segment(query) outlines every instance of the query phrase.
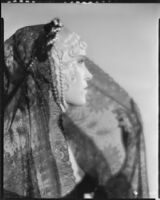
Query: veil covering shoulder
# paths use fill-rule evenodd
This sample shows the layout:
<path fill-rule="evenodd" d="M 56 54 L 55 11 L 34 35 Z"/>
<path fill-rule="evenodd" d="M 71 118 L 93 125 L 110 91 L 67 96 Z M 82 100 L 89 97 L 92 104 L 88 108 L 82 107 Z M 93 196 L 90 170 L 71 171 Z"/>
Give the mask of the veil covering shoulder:
<path fill-rule="evenodd" d="M 85 61 L 86 66 L 93 75 L 93 79 L 89 83 L 87 100 L 87 104 L 81 107 L 75 106 L 70 106 L 66 113 L 60 114 L 56 103 L 52 97 L 50 85 L 51 80 L 49 63 L 41 44 L 45 33 L 43 24 L 32 26 L 24 27 L 15 32 L 4 44 L 5 61 L 4 72 L 4 146 L 4 189 L 22 196 L 49 198 L 57 198 L 62 197 L 73 191 L 76 185 L 68 150 L 69 144 L 80 168 L 82 178 L 86 174 L 92 177 L 104 190 L 108 198 L 145 198 L 149 197 L 148 184 L 146 166 L 146 157 L 143 130 L 143 126 L 139 110 L 133 99 L 106 73 L 86 56 Z M 36 60 L 32 69 L 28 68 L 31 58 L 38 51 L 39 58 Z"/>

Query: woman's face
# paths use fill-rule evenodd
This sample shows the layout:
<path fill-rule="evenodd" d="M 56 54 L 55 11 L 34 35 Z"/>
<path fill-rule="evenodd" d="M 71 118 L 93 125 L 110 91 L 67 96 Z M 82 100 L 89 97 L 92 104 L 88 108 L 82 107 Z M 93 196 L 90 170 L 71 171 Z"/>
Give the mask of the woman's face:
<path fill-rule="evenodd" d="M 66 86 L 64 90 L 65 99 L 67 103 L 75 105 L 82 105 L 86 103 L 87 86 L 87 81 L 91 79 L 92 77 L 91 73 L 88 70 L 85 65 L 84 59 L 82 57 L 78 57 L 78 58 L 71 62 L 69 67 L 71 68 L 69 75 L 68 73 L 69 79 L 68 77 L 65 86 L 66 84 Z"/>

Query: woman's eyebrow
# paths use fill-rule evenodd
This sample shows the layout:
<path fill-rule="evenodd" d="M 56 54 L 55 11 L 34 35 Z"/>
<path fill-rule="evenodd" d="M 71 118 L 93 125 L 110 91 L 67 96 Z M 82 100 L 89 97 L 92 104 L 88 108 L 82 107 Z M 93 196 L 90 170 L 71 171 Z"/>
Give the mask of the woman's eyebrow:
<path fill-rule="evenodd" d="M 85 61 L 85 57 L 84 56 L 80 56 L 76 59 L 79 61 L 83 61 L 84 62 Z"/>

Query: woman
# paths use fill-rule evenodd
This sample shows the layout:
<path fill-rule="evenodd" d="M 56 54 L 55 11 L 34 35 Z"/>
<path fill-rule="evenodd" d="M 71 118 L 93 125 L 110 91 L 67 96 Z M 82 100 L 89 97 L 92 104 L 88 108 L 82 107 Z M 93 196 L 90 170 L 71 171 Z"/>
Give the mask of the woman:
<path fill-rule="evenodd" d="M 142 127 L 136 106 L 133 101 L 124 90 L 119 87 L 112 79 L 85 57 L 86 44 L 82 42 L 77 34 L 70 32 L 67 28 L 63 27 L 59 19 L 55 19 L 48 24 L 26 27 L 19 30 L 5 43 L 5 73 L 4 80 L 5 91 L 4 140 L 4 187 L 5 191 L 14 192 L 20 196 L 48 198 L 73 197 L 81 197 L 86 193 L 93 193 L 95 199 L 99 195 L 104 198 L 110 198 L 121 197 L 125 198 L 138 197 L 147 197 L 148 193 L 148 188 L 146 179 L 145 162 L 145 152 L 143 143 Z M 79 180 L 75 179 L 75 175 L 73 163 L 80 172 Z M 75 157 L 76 162 L 72 163 L 74 159 L 69 157 Z"/>

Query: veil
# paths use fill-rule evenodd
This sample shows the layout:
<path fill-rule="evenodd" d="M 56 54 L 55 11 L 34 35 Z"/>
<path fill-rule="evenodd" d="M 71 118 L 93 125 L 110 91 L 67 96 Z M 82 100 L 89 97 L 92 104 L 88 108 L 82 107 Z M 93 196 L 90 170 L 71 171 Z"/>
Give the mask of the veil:
<path fill-rule="evenodd" d="M 4 72 L 4 101 L 5 105 L 4 120 L 4 159 L 3 157 L 4 169 L 3 182 L 5 191 L 14 192 L 21 196 L 40 197 L 56 198 L 64 196 L 73 191 L 76 187 L 68 151 L 68 144 L 70 145 L 76 160 L 81 170 L 81 175 L 82 179 L 86 174 L 93 178 L 97 184 L 101 186 L 105 192 L 108 198 L 144 198 L 149 197 L 146 164 L 145 145 L 143 131 L 143 126 L 139 110 L 133 99 L 105 72 L 88 58 L 85 59 L 86 66 L 93 75 L 93 78 L 89 84 L 87 100 L 87 105 L 80 107 L 70 106 L 66 113 L 61 114 L 51 94 L 50 87 L 50 71 L 48 59 L 46 57 L 46 47 L 42 45 L 41 41 L 44 41 L 46 32 L 45 25 L 38 25 L 25 27 L 18 30 L 4 44 L 5 61 Z M 32 58 L 37 53 L 39 56 L 31 67 L 28 67 Z"/>
<path fill-rule="evenodd" d="M 86 66 L 93 75 L 93 77 L 89 85 L 88 101 L 86 105 L 80 108 L 76 107 L 70 109 L 67 113 L 63 114 L 63 124 L 66 136 L 72 148 L 77 161 L 79 165 L 84 171 L 104 188 L 108 198 L 145 198 L 149 197 L 149 192 L 147 174 L 145 144 L 143 132 L 143 125 L 139 109 L 134 101 L 123 88 L 118 85 L 110 76 L 88 58 L 86 58 Z"/>
<path fill-rule="evenodd" d="M 5 101 L 4 126 L 4 186 L 5 190 L 17 193 L 21 196 L 53 198 L 58 198 L 64 195 L 73 189 L 75 182 L 69 156 L 67 143 L 62 133 L 59 116 L 60 116 L 60 110 L 56 103 L 51 91 L 51 80 L 49 63 L 47 58 L 45 42 L 46 26 L 25 27 L 19 30 L 10 38 L 5 43 L 5 63 L 4 86 Z M 36 60 L 31 59 L 34 55 L 38 55 Z"/>

